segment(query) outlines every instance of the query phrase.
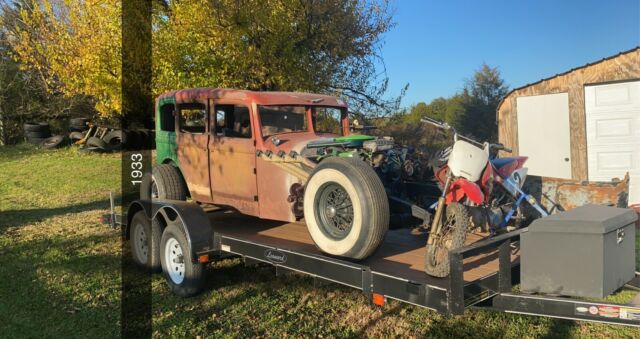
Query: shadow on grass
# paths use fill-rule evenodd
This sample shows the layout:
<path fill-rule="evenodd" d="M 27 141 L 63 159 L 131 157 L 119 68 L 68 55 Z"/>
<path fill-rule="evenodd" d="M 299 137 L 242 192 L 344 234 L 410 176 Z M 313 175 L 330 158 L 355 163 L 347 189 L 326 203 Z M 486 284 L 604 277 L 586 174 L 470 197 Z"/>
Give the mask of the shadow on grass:
<path fill-rule="evenodd" d="M 110 235 L 95 235 L 90 236 L 67 238 L 50 238 L 22 243 L 4 249 L 0 261 L 4 273 L 12 279 L 0 279 L 0 290 L 11 293 L 0 293 L 0 332 L 9 337 L 73 337 L 81 334 L 85 336 L 116 336 L 119 332 L 119 282 L 117 274 L 120 261 L 118 256 L 101 253 L 92 255 L 90 246 L 107 242 Z M 112 277 L 116 282 L 112 287 L 105 279 Z"/>
<path fill-rule="evenodd" d="M 53 208 L 49 208 L 27 209 L 3 211 L 0 212 L 0 235 L 2 232 L 3 228 L 12 227 L 18 227 L 32 224 L 53 217 L 70 213 L 77 213 L 99 209 L 105 209 L 109 207 L 109 202 L 100 200 L 85 203 Z"/>

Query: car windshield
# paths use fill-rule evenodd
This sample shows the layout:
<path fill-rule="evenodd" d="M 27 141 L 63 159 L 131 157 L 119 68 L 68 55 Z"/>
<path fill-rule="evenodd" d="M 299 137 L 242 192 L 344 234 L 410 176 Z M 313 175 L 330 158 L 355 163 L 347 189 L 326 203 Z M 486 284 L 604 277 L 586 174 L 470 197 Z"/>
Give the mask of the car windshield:
<path fill-rule="evenodd" d="M 267 137 L 275 134 L 284 133 L 307 131 L 308 127 L 306 120 L 306 110 L 304 106 L 260 106 L 259 109 L 262 133 L 263 137 Z"/>
<path fill-rule="evenodd" d="M 259 111 L 261 124 L 262 136 L 266 138 L 275 134 L 297 132 L 304 132 L 309 130 L 306 114 L 307 106 L 279 105 L 281 106 L 259 106 Z M 324 133 L 342 134 L 341 121 L 341 108 L 335 107 L 311 107 L 312 115 L 312 121 L 315 132 Z"/>
<path fill-rule="evenodd" d="M 318 133 L 329 133 L 333 134 L 342 135 L 342 125 L 341 121 L 342 115 L 342 110 L 337 107 L 313 107 L 312 111 L 312 115 L 314 131 Z"/>

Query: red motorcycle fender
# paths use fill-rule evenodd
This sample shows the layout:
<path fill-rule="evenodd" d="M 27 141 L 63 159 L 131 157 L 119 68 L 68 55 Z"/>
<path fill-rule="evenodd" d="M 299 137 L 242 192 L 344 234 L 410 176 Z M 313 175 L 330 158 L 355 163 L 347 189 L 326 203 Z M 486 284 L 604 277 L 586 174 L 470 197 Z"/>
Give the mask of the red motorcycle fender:
<path fill-rule="evenodd" d="M 465 196 L 469 198 L 472 202 L 479 205 L 484 202 L 484 195 L 482 191 L 478 185 L 465 179 L 460 178 L 455 180 L 451 185 L 448 193 L 446 196 L 446 203 L 458 202 L 462 200 Z"/>

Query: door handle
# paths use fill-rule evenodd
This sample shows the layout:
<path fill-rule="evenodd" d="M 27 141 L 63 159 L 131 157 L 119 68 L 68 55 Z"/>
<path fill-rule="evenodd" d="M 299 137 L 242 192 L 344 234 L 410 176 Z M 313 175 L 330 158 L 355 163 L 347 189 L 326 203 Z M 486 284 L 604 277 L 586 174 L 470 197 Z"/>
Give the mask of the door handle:
<path fill-rule="evenodd" d="M 564 160 L 565 162 L 569 162 L 570 159 L 567 157 L 565 157 Z"/>

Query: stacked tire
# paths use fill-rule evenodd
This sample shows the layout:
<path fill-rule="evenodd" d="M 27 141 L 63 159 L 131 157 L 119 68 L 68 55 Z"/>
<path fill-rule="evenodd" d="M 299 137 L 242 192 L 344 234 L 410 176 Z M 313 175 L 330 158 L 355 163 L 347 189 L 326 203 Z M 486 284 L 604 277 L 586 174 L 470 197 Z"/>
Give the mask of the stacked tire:
<path fill-rule="evenodd" d="M 52 149 L 57 148 L 68 145 L 68 137 L 58 135 L 52 136 L 49 124 L 42 122 L 29 122 L 24 124 L 24 131 L 26 140 L 30 143 L 41 147 L 45 149 Z"/>
<path fill-rule="evenodd" d="M 83 132 L 87 131 L 89 127 L 88 128 L 89 119 L 85 118 L 73 118 L 71 119 L 70 120 L 70 124 L 69 128 L 70 132 Z"/>
<path fill-rule="evenodd" d="M 40 145 L 46 139 L 52 136 L 50 128 L 48 123 L 40 122 L 28 122 L 23 125 L 24 129 L 24 134 L 27 142 L 36 145 Z"/>
<path fill-rule="evenodd" d="M 123 149 L 123 145 L 127 142 L 128 134 L 121 130 L 112 130 L 105 135 L 101 138 L 97 136 L 89 137 L 86 141 L 85 145 L 84 150 L 88 151 L 97 152 L 107 152 L 118 151 Z"/>

